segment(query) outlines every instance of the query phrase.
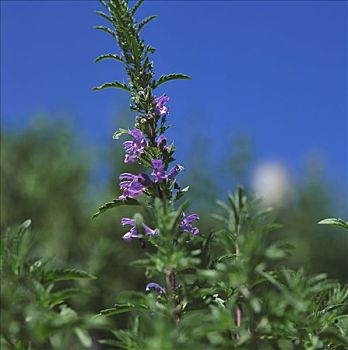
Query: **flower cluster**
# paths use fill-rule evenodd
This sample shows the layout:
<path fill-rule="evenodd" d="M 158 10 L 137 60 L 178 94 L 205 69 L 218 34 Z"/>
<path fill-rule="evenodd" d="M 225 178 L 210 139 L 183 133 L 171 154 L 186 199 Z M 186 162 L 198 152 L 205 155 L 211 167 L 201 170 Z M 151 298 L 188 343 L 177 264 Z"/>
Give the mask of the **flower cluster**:
<path fill-rule="evenodd" d="M 126 153 L 124 162 L 127 163 L 133 163 L 144 151 L 147 145 L 147 143 L 145 137 L 142 132 L 138 129 L 134 128 L 127 133 L 134 138 L 132 141 L 126 141 L 123 143 L 124 147 Z"/>
<path fill-rule="evenodd" d="M 138 175 L 134 175 L 130 173 L 122 173 L 119 177 L 120 181 L 121 179 L 120 186 L 121 191 L 122 189 L 122 193 L 118 198 L 118 199 L 123 201 L 127 199 L 128 198 L 135 198 L 140 196 L 144 193 L 145 187 L 147 184 L 148 186 L 151 182 L 149 178 L 146 174 L 142 173 Z"/>
<path fill-rule="evenodd" d="M 146 189 L 154 188 L 162 185 L 168 188 L 178 175 L 184 168 L 181 164 L 176 164 L 167 171 L 167 166 L 162 158 L 157 156 L 157 159 L 152 159 L 150 163 L 152 171 L 150 176 L 144 173 L 136 175 L 129 173 L 122 173 L 120 176 L 120 187 L 122 194 L 117 198 L 122 201 L 139 197 L 145 193 L 149 195 L 154 192 L 147 192 Z M 127 132 L 133 139 L 124 142 L 125 156 L 124 163 L 133 163 L 146 152 L 148 145 L 146 138 L 143 132 L 137 128 L 133 128 Z M 199 234 L 199 229 L 193 226 L 192 222 L 199 220 L 198 214 L 184 215 L 179 225 L 180 232 L 188 232 L 195 236 Z M 169 115 L 169 110 L 166 104 L 169 100 L 169 96 L 163 95 L 153 99 L 156 116 L 163 117 Z M 123 226 L 130 225 L 131 229 L 122 236 L 124 240 L 129 241 L 139 236 L 133 219 L 123 218 L 121 222 Z M 168 151 L 167 138 L 162 134 L 157 137 L 156 144 L 157 148 L 164 153 Z M 154 236 L 159 234 L 158 229 L 152 229 L 144 224 L 143 228 L 145 235 L 149 235 Z M 145 158 L 149 155 L 146 153 Z"/>

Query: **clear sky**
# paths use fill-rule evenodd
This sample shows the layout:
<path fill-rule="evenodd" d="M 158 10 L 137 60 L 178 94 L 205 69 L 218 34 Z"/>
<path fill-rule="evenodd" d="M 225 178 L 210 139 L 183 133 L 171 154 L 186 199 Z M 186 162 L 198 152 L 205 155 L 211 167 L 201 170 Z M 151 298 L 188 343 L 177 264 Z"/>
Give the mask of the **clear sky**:
<path fill-rule="evenodd" d="M 314 155 L 321 158 L 331 178 L 347 191 L 347 151 L 348 147 L 347 108 L 347 3 L 342 1 L 146 1 L 138 14 L 139 18 L 152 14 L 160 16 L 143 30 L 143 38 L 156 48 L 155 69 L 158 74 L 180 72 L 191 75 L 194 80 L 169 83 L 159 93 L 166 92 L 170 97 L 171 120 L 175 126 L 170 135 L 176 139 L 179 158 L 191 158 L 198 154 L 202 143 L 211 148 L 212 155 L 220 162 L 224 161 L 232 137 L 241 132 L 251 136 L 259 160 L 274 159 L 283 162 L 295 174 L 301 174 L 307 156 Z M 89 142 L 101 142 L 110 138 L 114 129 L 128 125 L 110 125 L 113 116 L 127 109 L 128 97 L 125 92 L 114 89 L 92 92 L 90 87 L 116 79 L 123 80 L 125 76 L 122 66 L 116 62 L 94 63 L 94 58 L 100 54 L 117 51 L 112 38 L 102 32 L 94 30 L 93 26 L 105 23 L 94 11 L 102 8 L 97 1 L 1 1 L 1 123 L 22 126 L 35 113 L 43 111 L 57 115 L 61 113 L 69 114 L 80 131 L 88 135 Z"/>

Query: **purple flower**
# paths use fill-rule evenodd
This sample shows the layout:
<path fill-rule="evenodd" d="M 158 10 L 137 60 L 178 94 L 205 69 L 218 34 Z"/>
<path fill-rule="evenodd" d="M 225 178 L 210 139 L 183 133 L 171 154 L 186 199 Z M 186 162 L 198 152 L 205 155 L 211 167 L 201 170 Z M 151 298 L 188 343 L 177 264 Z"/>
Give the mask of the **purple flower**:
<path fill-rule="evenodd" d="M 148 283 L 146 287 L 145 291 L 149 293 L 150 292 L 153 290 L 159 293 L 160 294 L 165 294 L 165 289 L 163 287 L 156 283 Z"/>
<path fill-rule="evenodd" d="M 167 106 L 164 105 L 169 101 L 169 97 L 165 95 L 162 95 L 162 96 L 154 98 L 155 107 L 155 111 L 158 116 L 165 116 L 169 114 L 169 110 Z"/>
<path fill-rule="evenodd" d="M 153 175 L 155 178 L 155 182 L 161 182 L 166 179 L 165 171 L 163 167 L 163 163 L 161 159 L 155 159 L 151 161 L 153 170 L 154 171 L 150 174 Z"/>
<path fill-rule="evenodd" d="M 168 146 L 166 146 L 166 143 L 167 139 L 166 138 L 163 134 L 159 136 L 157 140 L 157 147 L 161 149 L 166 150 L 168 149 Z"/>
<path fill-rule="evenodd" d="M 126 141 L 123 143 L 124 147 L 126 153 L 124 161 L 126 163 L 132 163 L 143 153 L 145 148 L 147 145 L 146 140 L 143 134 L 140 130 L 135 128 L 129 131 L 128 134 L 134 138 L 132 141 Z"/>
<path fill-rule="evenodd" d="M 126 225 L 132 226 L 130 230 L 130 231 L 125 234 L 124 234 L 122 238 L 127 241 L 129 241 L 134 238 L 138 238 L 138 234 L 135 225 L 135 221 L 134 219 L 126 218 L 122 218 L 121 221 L 122 226 L 128 226 Z M 144 224 L 143 223 L 143 227 L 145 235 L 150 235 L 154 236 L 158 235 L 158 230 L 156 229 L 152 229 L 146 225 Z"/>
<path fill-rule="evenodd" d="M 138 197 L 143 194 L 143 193 L 145 189 L 144 183 L 146 182 L 147 178 L 144 176 L 145 174 L 134 175 L 129 173 L 122 173 L 119 178 L 124 181 L 120 181 L 120 188 L 123 192 L 121 193 L 123 194 L 118 197 L 119 200 L 125 200 L 128 198 L 134 198 Z"/>
<path fill-rule="evenodd" d="M 184 170 L 184 167 L 178 164 L 173 167 L 166 176 L 165 171 L 163 165 L 163 161 L 160 159 L 154 159 L 153 161 L 152 159 L 152 164 L 153 172 L 151 173 L 155 178 L 155 182 L 161 182 L 164 180 L 174 180 L 177 175 L 183 170 Z"/>
<path fill-rule="evenodd" d="M 183 219 L 180 224 L 180 228 L 182 231 L 190 233 L 194 235 L 194 236 L 199 234 L 199 230 L 197 227 L 193 227 L 191 223 L 194 221 L 195 221 L 199 220 L 199 216 L 196 214 L 185 215 L 185 213 L 183 213 Z"/>
<path fill-rule="evenodd" d="M 167 176 L 169 180 L 174 180 L 175 178 L 180 172 L 184 170 L 184 167 L 178 164 L 176 165 L 172 168 L 171 169 L 168 174 L 168 176 Z"/>

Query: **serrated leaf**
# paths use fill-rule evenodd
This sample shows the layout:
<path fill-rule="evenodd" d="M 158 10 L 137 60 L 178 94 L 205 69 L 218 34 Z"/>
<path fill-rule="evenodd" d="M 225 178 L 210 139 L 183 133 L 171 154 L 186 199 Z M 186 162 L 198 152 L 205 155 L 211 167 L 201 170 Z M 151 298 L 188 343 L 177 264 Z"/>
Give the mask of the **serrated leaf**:
<path fill-rule="evenodd" d="M 348 222 L 345 221 L 339 218 L 329 218 L 322 220 L 317 224 L 332 225 L 338 226 L 343 228 L 348 229 Z"/>
<path fill-rule="evenodd" d="M 119 139 L 122 135 L 127 134 L 128 134 L 128 130 L 120 128 L 120 129 L 113 134 L 113 139 Z"/>
<path fill-rule="evenodd" d="M 130 198 L 128 200 L 122 201 L 118 199 L 114 199 L 111 201 L 106 203 L 98 208 L 98 211 L 94 214 L 93 214 L 92 218 L 94 218 L 98 216 L 104 212 L 112 208 L 124 205 L 140 205 L 140 204 L 137 200 Z"/>
<path fill-rule="evenodd" d="M 140 24 L 138 26 L 138 31 L 140 32 L 145 25 L 154 19 L 158 17 L 159 16 L 153 15 L 151 16 L 149 16 L 142 20 Z"/>
<path fill-rule="evenodd" d="M 164 83 L 172 80 L 183 79 L 191 79 L 191 77 L 187 75 L 180 73 L 173 73 L 175 74 L 170 74 L 161 76 L 154 84 L 153 88 L 157 88 L 159 86 Z"/>
<path fill-rule="evenodd" d="M 124 83 L 121 83 L 117 81 L 113 81 L 115 82 L 108 82 L 101 85 L 93 88 L 93 90 L 101 90 L 107 88 L 119 88 L 124 90 L 128 92 L 130 91 L 129 87 Z"/>
<path fill-rule="evenodd" d="M 43 283 L 54 282 L 58 281 L 71 280 L 87 280 L 96 279 L 96 277 L 84 271 L 75 269 L 54 269 L 46 271 L 43 274 Z"/>
<path fill-rule="evenodd" d="M 95 62 L 98 62 L 105 59 L 113 59 L 123 63 L 124 61 L 119 55 L 113 54 L 106 54 L 98 56 L 95 60 Z"/>

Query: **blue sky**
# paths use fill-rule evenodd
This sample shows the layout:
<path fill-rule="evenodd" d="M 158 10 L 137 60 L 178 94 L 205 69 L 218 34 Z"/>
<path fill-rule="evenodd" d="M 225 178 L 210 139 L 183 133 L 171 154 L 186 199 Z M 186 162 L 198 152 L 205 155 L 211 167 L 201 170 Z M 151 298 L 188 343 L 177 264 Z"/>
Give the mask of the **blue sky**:
<path fill-rule="evenodd" d="M 347 161 L 348 138 L 347 115 L 347 2 L 340 1 L 146 1 L 138 14 L 140 18 L 152 14 L 160 16 L 143 31 L 143 38 L 158 49 L 154 57 L 156 74 L 181 72 L 191 75 L 194 80 L 169 83 L 159 93 L 166 92 L 171 98 L 170 106 L 173 128 L 170 135 L 176 140 L 179 159 L 195 158 L 200 152 L 198 145 L 204 142 L 217 162 L 223 162 L 231 146 L 231 139 L 242 132 L 252 139 L 258 160 L 277 160 L 283 163 L 297 176 L 303 172 L 306 159 L 311 156 L 319 157 L 327 170 L 328 176 L 347 192 Z M 91 87 L 107 81 L 123 80 L 125 76 L 122 66 L 116 62 L 94 63 L 94 58 L 100 54 L 117 51 L 112 38 L 102 32 L 93 29 L 94 25 L 105 24 L 93 11 L 102 9 L 97 1 L 1 1 L 1 117 L 3 125 L 23 126 L 34 113 L 47 112 L 54 117 L 60 114 L 69 115 L 77 129 L 88 136 L 88 142 L 102 143 L 110 138 L 114 130 L 128 125 L 115 125 L 113 118 L 128 108 L 128 97 L 125 92 L 111 89 L 93 93 Z"/>

